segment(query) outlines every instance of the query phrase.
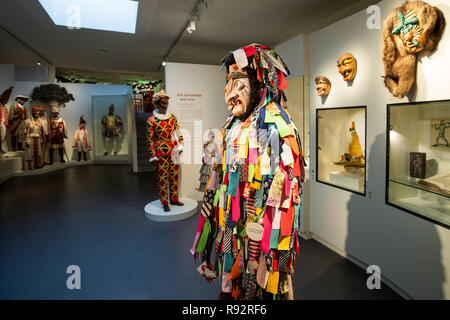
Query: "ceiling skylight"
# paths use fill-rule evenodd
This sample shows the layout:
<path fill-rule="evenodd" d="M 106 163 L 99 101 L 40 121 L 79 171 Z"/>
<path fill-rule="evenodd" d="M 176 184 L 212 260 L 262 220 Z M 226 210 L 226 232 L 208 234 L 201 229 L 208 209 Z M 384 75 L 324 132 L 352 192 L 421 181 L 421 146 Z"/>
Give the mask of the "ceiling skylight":
<path fill-rule="evenodd" d="M 56 25 L 63 26 L 76 29 L 81 28 L 101 30 L 128 33 L 136 33 L 136 27 L 138 8 L 138 1 L 124 0 L 38 0 Z"/>

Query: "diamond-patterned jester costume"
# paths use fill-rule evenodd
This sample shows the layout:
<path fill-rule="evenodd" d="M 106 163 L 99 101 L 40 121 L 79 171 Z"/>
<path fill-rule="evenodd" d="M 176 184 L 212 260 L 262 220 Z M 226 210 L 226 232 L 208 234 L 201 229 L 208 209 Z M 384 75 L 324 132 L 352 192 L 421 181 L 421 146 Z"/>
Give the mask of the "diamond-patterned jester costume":
<path fill-rule="evenodd" d="M 226 67 L 229 79 L 233 79 L 233 71 L 238 69 L 248 73 L 251 83 L 258 83 L 251 90 L 258 98 L 253 106 L 249 106 L 251 112 L 244 115 L 244 119 L 231 115 L 226 121 L 222 129 L 221 163 L 215 163 L 205 192 L 196 235 L 191 252 L 195 258 L 199 257 L 214 269 L 222 281 L 221 299 L 293 299 L 293 289 L 292 280 L 295 258 L 299 251 L 298 233 L 305 163 L 298 131 L 288 112 L 282 90 L 287 88 L 285 76 L 290 73 L 281 58 L 270 48 L 257 44 L 253 44 L 229 53 L 222 61 L 223 68 Z M 229 80 L 227 88 L 235 85 Z"/>
<path fill-rule="evenodd" d="M 179 165 L 174 162 L 171 157 L 173 148 L 183 144 L 183 137 L 180 132 L 180 128 L 176 117 L 171 112 L 164 115 L 154 112 L 154 114 L 148 118 L 147 122 L 148 130 L 148 140 L 150 156 L 150 159 L 157 157 L 157 170 L 159 194 L 162 206 L 167 205 L 170 192 L 170 202 L 178 202 L 178 189 Z"/>

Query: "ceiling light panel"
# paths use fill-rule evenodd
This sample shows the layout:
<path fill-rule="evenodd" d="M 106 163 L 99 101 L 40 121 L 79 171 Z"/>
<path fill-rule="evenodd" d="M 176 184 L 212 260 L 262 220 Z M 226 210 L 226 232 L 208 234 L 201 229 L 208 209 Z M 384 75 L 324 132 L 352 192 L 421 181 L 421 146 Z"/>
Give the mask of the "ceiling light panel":
<path fill-rule="evenodd" d="M 55 24 L 60 26 L 64 26 L 73 29 L 77 29 L 81 28 L 128 33 L 136 33 L 136 26 L 139 1 L 125 0 L 38 0 Z"/>

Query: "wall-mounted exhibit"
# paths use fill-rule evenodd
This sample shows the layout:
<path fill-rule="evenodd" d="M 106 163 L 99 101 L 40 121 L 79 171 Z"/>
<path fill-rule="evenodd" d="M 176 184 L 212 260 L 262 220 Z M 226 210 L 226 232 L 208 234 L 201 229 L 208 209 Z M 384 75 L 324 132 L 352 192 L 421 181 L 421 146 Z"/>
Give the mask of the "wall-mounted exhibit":
<path fill-rule="evenodd" d="M 387 156 L 386 199 L 387 203 L 450 228 L 450 100 L 446 101 L 435 101 L 395 104 L 387 105 L 388 125 Z"/>
<path fill-rule="evenodd" d="M 316 157 L 317 163 L 317 181 L 360 193 L 365 195 L 365 188 L 366 166 L 365 158 L 366 150 L 366 107 L 343 107 L 345 108 L 317 109 L 317 153 Z"/>

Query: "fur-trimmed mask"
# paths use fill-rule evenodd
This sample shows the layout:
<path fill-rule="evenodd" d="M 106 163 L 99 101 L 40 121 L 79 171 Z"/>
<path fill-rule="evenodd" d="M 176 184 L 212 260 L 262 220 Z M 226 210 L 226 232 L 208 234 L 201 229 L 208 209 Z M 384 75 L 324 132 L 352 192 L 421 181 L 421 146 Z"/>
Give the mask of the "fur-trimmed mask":
<path fill-rule="evenodd" d="M 437 8 L 429 5 L 422 1 L 412 1 L 404 4 L 404 5 L 393 10 L 383 23 L 383 58 L 385 73 L 385 85 L 394 96 L 402 98 L 408 94 L 414 84 L 416 72 L 417 54 L 421 52 L 433 52 L 437 47 L 442 35 L 443 30 L 445 26 L 445 20 L 442 12 Z"/>

